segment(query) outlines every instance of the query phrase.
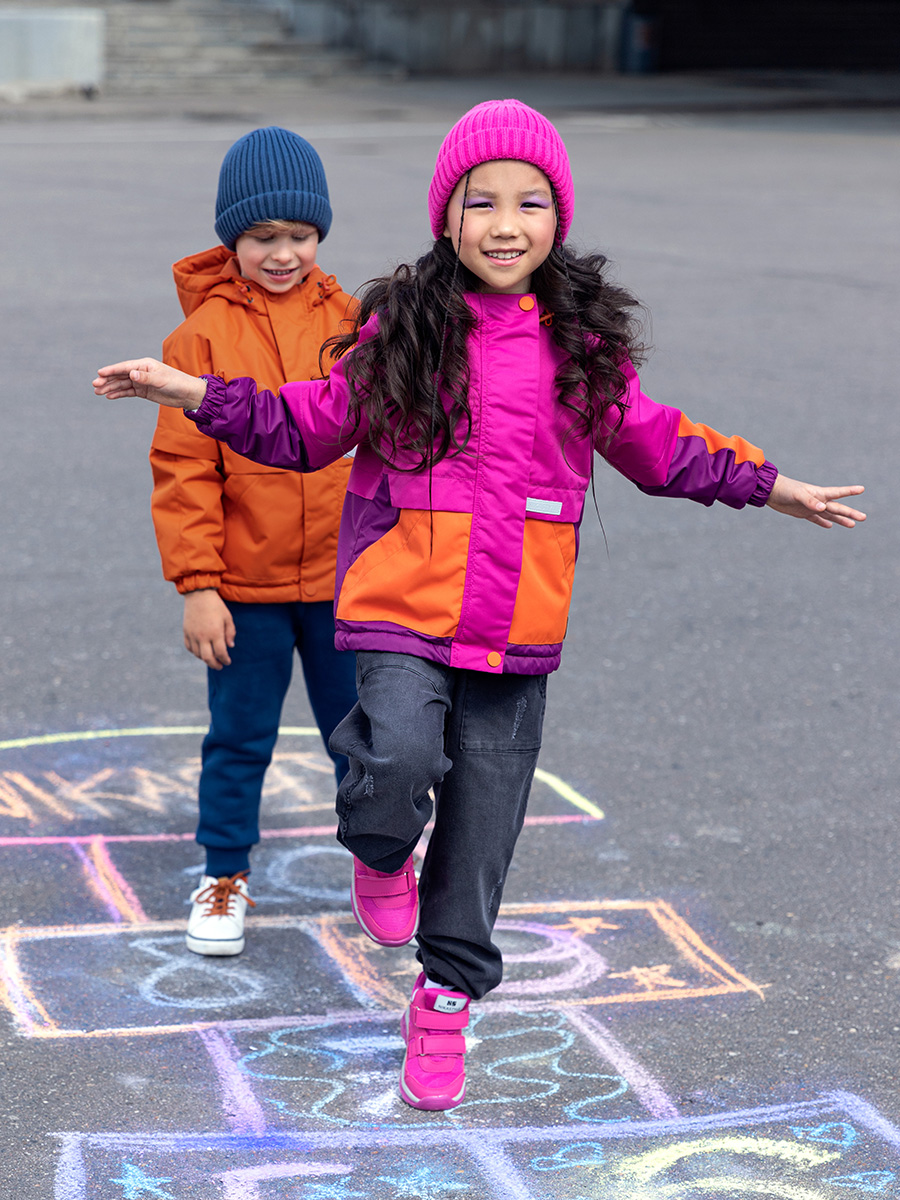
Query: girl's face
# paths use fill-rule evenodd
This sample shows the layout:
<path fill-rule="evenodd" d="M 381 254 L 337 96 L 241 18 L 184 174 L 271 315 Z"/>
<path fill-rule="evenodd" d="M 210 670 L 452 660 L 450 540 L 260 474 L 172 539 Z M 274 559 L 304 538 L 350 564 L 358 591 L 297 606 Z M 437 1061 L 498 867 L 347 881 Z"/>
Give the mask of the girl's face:
<path fill-rule="evenodd" d="M 318 246 L 318 231 L 316 227 L 304 222 L 292 222 L 285 228 L 283 222 L 277 225 L 259 224 L 237 238 L 235 249 L 241 274 L 273 293 L 280 294 L 288 291 L 308 275 L 315 263 Z"/>
<path fill-rule="evenodd" d="M 516 160 L 498 160 L 481 164 L 471 170 L 467 192 L 464 177 L 456 186 L 448 204 L 445 231 L 457 251 L 461 263 L 482 281 L 485 292 L 519 294 L 530 291 L 532 274 L 545 260 L 553 248 L 557 225 L 550 182 L 545 174 L 532 164 Z M 466 195 L 464 215 L 462 209 L 464 191 Z M 460 239 L 460 217 L 464 220 Z"/>

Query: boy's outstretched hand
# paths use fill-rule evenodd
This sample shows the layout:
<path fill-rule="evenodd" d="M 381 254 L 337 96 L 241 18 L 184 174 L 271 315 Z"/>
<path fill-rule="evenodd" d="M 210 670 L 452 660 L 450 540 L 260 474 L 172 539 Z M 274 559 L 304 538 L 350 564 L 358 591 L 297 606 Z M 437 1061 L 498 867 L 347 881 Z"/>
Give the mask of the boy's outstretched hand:
<path fill-rule="evenodd" d="M 93 383 L 95 394 L 112 399 L 131 397 L 145 398 L 163 406 L 177 407 L 192 411 L 200 407 L 206 392 L 206 381 L 189 375 L 151 358 L 134 359 L 101 368 Z"/>
<path fill-rule="evenodd" d="M 867 514 L 836 502 L 840 499 L 861 494 L 864 490 L 864 486 L 825 487 L 803 483 L 779 474 L 767 502 L 768 506 L 784 514 L 808 520 L 824 528 L 830 528 L 835 523 L 851 529 L 857 523 L 866 519 Z"/>

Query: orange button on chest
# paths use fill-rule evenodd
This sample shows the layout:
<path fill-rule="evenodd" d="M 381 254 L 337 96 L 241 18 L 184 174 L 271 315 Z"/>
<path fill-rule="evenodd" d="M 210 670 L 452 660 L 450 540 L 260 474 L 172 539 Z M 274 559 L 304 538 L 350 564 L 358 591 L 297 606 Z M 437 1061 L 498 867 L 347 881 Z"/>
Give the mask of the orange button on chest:
<path fill-rule="evenodd" d="M 492 651 L 487 654 L 486 660 L 489 666 L 494 667 L 499 666 L 502 660 L 502 657 L 500 653 L 496 651 Z"/>
<path fill-rule="evenodd" d="M 529 295 L 522 295 L 518 302 L 520 309 L 527 312 L 532 310 L 535 306 L 535 300 L 533 296 Z"/>

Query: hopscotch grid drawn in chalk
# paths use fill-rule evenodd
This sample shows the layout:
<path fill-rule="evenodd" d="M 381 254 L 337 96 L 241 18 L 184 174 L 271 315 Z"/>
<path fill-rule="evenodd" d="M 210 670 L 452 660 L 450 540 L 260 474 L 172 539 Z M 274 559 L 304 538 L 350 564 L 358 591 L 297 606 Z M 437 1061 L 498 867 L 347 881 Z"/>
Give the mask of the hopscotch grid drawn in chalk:
<path fill-rule="evenodd" d="M 487 1008 L 515 1000 L 526 1007 L 622 1005 L 738 994 L 762 995 L 761 987 L 723 961 L 665 901 L 608 901 L 503 905 L 496 936 L 507 945 L 508 981 L 482 1003 Z M 0 1000 L 10 1011 L 20 1032 L 33 1037 L 121 1036 L 123 1032 L 164 1034 L 183 1029 L 184 1021 L 159 1021 L 159 1012 L 148 1013 L 146 990 L 142 1000 L 116 991 L 118 1008 L 134 1012 L 133 1023 L 105 1024 L 86 1020 L 92 1009 L 90 995 L 84 1000 L 85 1024 L 64 1024 L 52 1016 L 54 962 L 68 962 L 80 942 L 92 956 L 126 978 L 141 978 L 134 952 L 140 938 L 168 937 L 172 946 L 170 976 L 181 970 L 199 971 L 196 957 L 175 945 L 185 929 L 183 920 L 145 921 L 69 926 L 13 927 L 1 932 L 3 951 L 0 961 Z M 366 1008 L 399 1009 L 405 1004 L 406 986 L 395 983 L 388 968 L 396 961 L 361 936 L 350 913 L 321 913 L 316 916 L 253 916 L 255 936 L 261 946 L 267 934 L 300 938 L 309 949 L 294 960 L 303 963 L 306 983 L 321 975 L 321 986 L 334 997 L 334 1008 L 345 1008 L 347 999 Z M 282 994 L 287 1014 L 304 988 L 282 971 Z M 664 952 L 668 970 L 660 974 L 658 963 L 633 965 L 639 953 Z M 585 935 L 579 925 L 587 916 L 615 916 L 616 921 L 602 920 L 594 935 Z M 609 951 L 616 948 L 613 939 L 624 939 L 620 969 L 609 970 Z M 78 1010 L 78 990 L 66 983 L 66 1011 Z M 96 991 L 102 968 L 85 973 L 85 987 Z M 211 1014 L 198 1004 L 194 1016 L 207 1027 Z M 643 986 L 634 988 L 634 972 L 644 972 Z M 224 1025 L 232 1027 L 229 1013 L 219 1013 Z M 43 954 L 40 946 L 52 942 L 55 947 Z M 164 1000 L 157 998 L 154 1008 L 165 1008 Z M 603 954 L 592 944 L 600 939 Z"/>
<path fill-rule="evenodd" d="M 0 836 L 0 848 L 23 848 L 58 845 L 89 845 L 96 842 L 104 845 L 164 843 L 169 842 L 195 842 L 195 833 L 163 833 L 148 834 L 112 834 Z M 335 824 L 314 826 L 305 826 L 265 829 L 259 832 L 262 841 L 290 838 L 334 837 Z M 525 818 L 525 827 L 564 825 L 589 825 L 600 818 L 567 814 L 530 815 Z"/>
<path fill-rule="evenodd" d="M 90 784 L 65 781 L 56 771 L 44 773 L 47 781 L 56 784 L 56 790 L 50 791 L 19 772 L 0 772 L 0 814 L 17 818 L 35 819 L 27 801 L 28 796 L 66 820 L 73 819 L 72 807 L 60 801 L 58 791 L 69 792 L 67 799 L 93 809 L 95 815 L 109 815 L 109 810 L 102 800 L 124 800 L 122 793 L 110 791 L 92 794 L 91 789 L 106 783 L 113 777 L 108 768 L 93 774 Z M 158 726 L 112 730 L 74 731 L 0 741 L 0 752 L 83 742 L 108 741 L 128 738 L 202 736 L 207 730 L 200 726 Z M 558 776 L 538 767 L 534 776 L 569 805 L 597 821 L 605 816 L 599 807 Z M 281 779 L 279 761 L 288 756 L 277 754 L 268 774 L 266 794 L 270 796 L 286 788 L 296 790 L 297 778 Z M 331 766 L 323 759 L 307 754 L 293 755 L 308 770 L 317 771 L 330 780 Z M 126 797 L 129 802 L 156 811 L 162 811 L 158 790 L 149 789 L 150 795 Z M 317 727 L 286 727 L 279 729 L 279 737 L 320 737 Z M 187 780 L 161 777 L 161 790 L 183 788 Z M 154 774 L 137 768 L 138 776 L 149 781 Z M 312 804 L 302 808 L 327 808 L 331 806 Z"/>
<path fill-rule="evenodd" d="M 628 1092 L 652 1115 L 660 1115 L 644 1087 L 647 1079 L 630 1055 L 610 1037 L 599 1048 L 582 1036 L 582 1027 L 569 1021 L 569 1012 L 531 1009 L 525 1012 L 511 1005 L 475 1012 L 467 1032 L 471 1096 L 450 1114 L 424 1116 L 403 1105 L 396 1093 L 395 1082 L 403 1047 L 397 1036 L 399 1013 L 350 1027 L 334 1020 L 268 1031 L 222 1038 L 213 1061 L 224 1091 L 236 1095 L 241 1076 L 254 1096 L 272 1107 L 278 1116 L 315 1128 L 330 1126 L 388 1128 L 439 1122 L 493 1125 L 502 1109 L 512 1118 L 520 1103 L 559 1098 L 564 1110 L 578 1108 L 572 1119 L 583 1120 L 588 1108 L 608 1121 L 622 1116 L 613 1103 Z M 607 1069 L 604 1058 L 625 1065 L 635 1082 Z M 670 1103 L 663 1111 L 670 1115 L 674 1110 Z"/>
<path fill-rule="evenodd" d="M 789 1200 L 845 1200 L 849 1188 L 860 1194 L 889 1194 L 900 1173 L 900 1133 L 858 1096 L 837 1091 L 809 1101 L 697 1117 L 545 1127 L 460 1128 L 457 1124 L 391 1129 L 341 1129 L 337 1131 L 248 1134 L 62 1134 L 55 1200 L 93 1200 L 100 1195 L 87 1180 L 113 1177 L 122 1164 L 136 1163 L 148 1178 L 168 1178 L 174 1186 L 214 1176 L 214 1187 L 205 1191 L 190 1191 L 199 1200 L 266 1199 L 266 1192 L 245 1190 L 268 1179 L 289 1178 L 300 1163 L 345 1181 L 348 1198 L 355 1191 L 372 1197 L 374 1184 L 386 1182 L 389 1196 L 466 1197 L 465 1185 L 480 1200 L 631 1200 L 647 1197 L 692 1200 L 704 1196 L 777 1196 Z M 851 1146 L 818 1144 L 800 1139 L 793 1130 L 800 1124 L 816 1125 L 830 1120 L 847 1122 L 857 1133 Z"/>
<path fill-rule="evenodd" d="M 183 951 L 184 920 L 156 920 L 150 880 L 130 850 L 172 847 L 194 839 L 170 826 L 193 808 L 196 761 L 169 770 L 132 762 L 131 751 L 98 770 L 82 755 L 35 773 L 8 759 L 0 773 L 0 820 L 28 823 L 36 835 L 0 837 L 0 851 L 14 857 L 27 847 L 30 861 L 45 870 L 53 853 L 69 856 L 68 903 L 101 919 L 66 925 L 68 911 L 0 932 L 0 998 L 20 1032 L 35 1038 L 187 1038 L 204 1047 L 226 1133 L 62 1134 L 54 1200 L 124 1200 L 133 1195 L 199 1200 L 347 1200 L 364 1195 L 373 1200 L 466 1200 L 700 1200 L 707 1196 L 765 1195 L 790 1200 L 846 1200 L 849 1193 L 891 1195 L 900 1181 L 900 1133 L 857 1096 L 833 1091 L 814 1101 L 684 1119 L 660 1082 L 613 1033 L 605 1005 L 644 1011 L 647 1004 L 742 995 L 761 999 L 764 988 L 733 968 L 664 900 L 577 900 L 504 905 L 498 929 L 509 971 L 506 984 L 479 1005 L 470 1027 L 472 1097 L 450 1114 L 419 1114 L 400 1105 L 395 1086 L 401 1046 L 396 1027 L 415 970 L 363 940 L 347 912 L 322 912 L 322 902 L 338 903 L 341 891 L 318 843 L 333 836 L 333 826 L 294 823 L 266 830 L 273 878 L 259 893 L 274 904 L 302 895 L 318 905 L 313 915 L 253 915 L 255 955 L 223 972 Z M 282 813 L 326 811 L 316 792 L 331 770 L 323 755 L 290 753 L 272 776 Z M 539 770 L 537 780 L 564 809 L 528 815 L 533 828 L 597 823 L 603 812 L 558 777 Z M 132 738 L 200 736 L 206 729 L 181 726 L 64 734 L 0 742 L 0 752 Z M 284 938 L 300 938 L 304 981 L 288 980 L 283 995 L 274 995 L 270 962 L 285 963 Z M 91 823 L 133 816 L 131 831 L 92 834 Z M 524 1100 L 547 1123 L 518 1126 L 516 1114 Z M 91 984 L 107 996 L 77 993 L 78 972 L 86 961 Z M 297 886 L 308 864 L 315 866 L 315 886 Z M 314 729 L 288 729 L 282 735 L 318 737 Z M 147 828 L 160 814 L 169 818 L 170 829 Z M 319 780 L 311 789 L 297 779 L 297 769 Z M 277 956 L 266 947 L 274 936 L 281 940 Z M 290 1012 L 300 994 L 308 1011 Z M 126 1019 L 104 1024 L 103 1012 Z"/>

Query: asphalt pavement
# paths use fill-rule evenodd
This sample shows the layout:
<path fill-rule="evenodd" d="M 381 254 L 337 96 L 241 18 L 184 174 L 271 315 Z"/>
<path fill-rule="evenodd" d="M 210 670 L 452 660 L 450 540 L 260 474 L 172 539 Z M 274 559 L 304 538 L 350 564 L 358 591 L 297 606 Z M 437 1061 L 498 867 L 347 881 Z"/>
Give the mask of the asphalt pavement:
<path fill-rule="evenodd" d="M 831 1200 L 900 1190 L 900 896 L 897 885 L 898 711 L 896 418 L 900 79 L 884 76 L 756 75 L 652 79 L 353 80 L 237 96 L 46 98 L 0 107 L 2 452 L 0 548 L 0 1036 L 4 1118 L 0 1139 L 0 1197 L 95 1200 L 295 1200 L 582 1200 L 755 1195 Z M 247 948 L 239 959 L 212 963 L 184 950 L 185 901 L 201 862 L 192 840 L 198 747 L 205 716 L 205 670 L 181 648 L 179 598 L 161 578 L 148 508 L 151 405 L 96 400 L 89 383 L 101 363 L 155 351 L 180 317 L 168 265 L 210 244 L 217 169 L 228 144 L 257 124 L 282 123 L 311 138 L 324 158 L 336 219 L 318 259 L 349 290 L 427 247 L 425 193 L 442 133 L 474 101 L 514 94 L 552 114 L 568 145 L 576 184 L 575 242 L 605 252 L 648 309 L 647 392 L 728 434 L 743 433 L 788 475 L 819 483 L 865 483 L 866 525 L 826 532 L 765 510 L 734 511 L 645 497 L 600 463 L 595 477 L 599 517 L 588 507 L 563 667 L 551 680 L 541 768 L 498 925 L 507 981 L 474 1010 L 468 1102 L 450 1114 L 416 1113 L 397 1100 L 398 1015 L 415 973 L 411 950 L 381 951 L 357 935 L 347 900 L 348 859 L 333 841 L 329 769 L 299 683 L 291 692 L 265 800 L 265 836 L 255 856 Z"/>

